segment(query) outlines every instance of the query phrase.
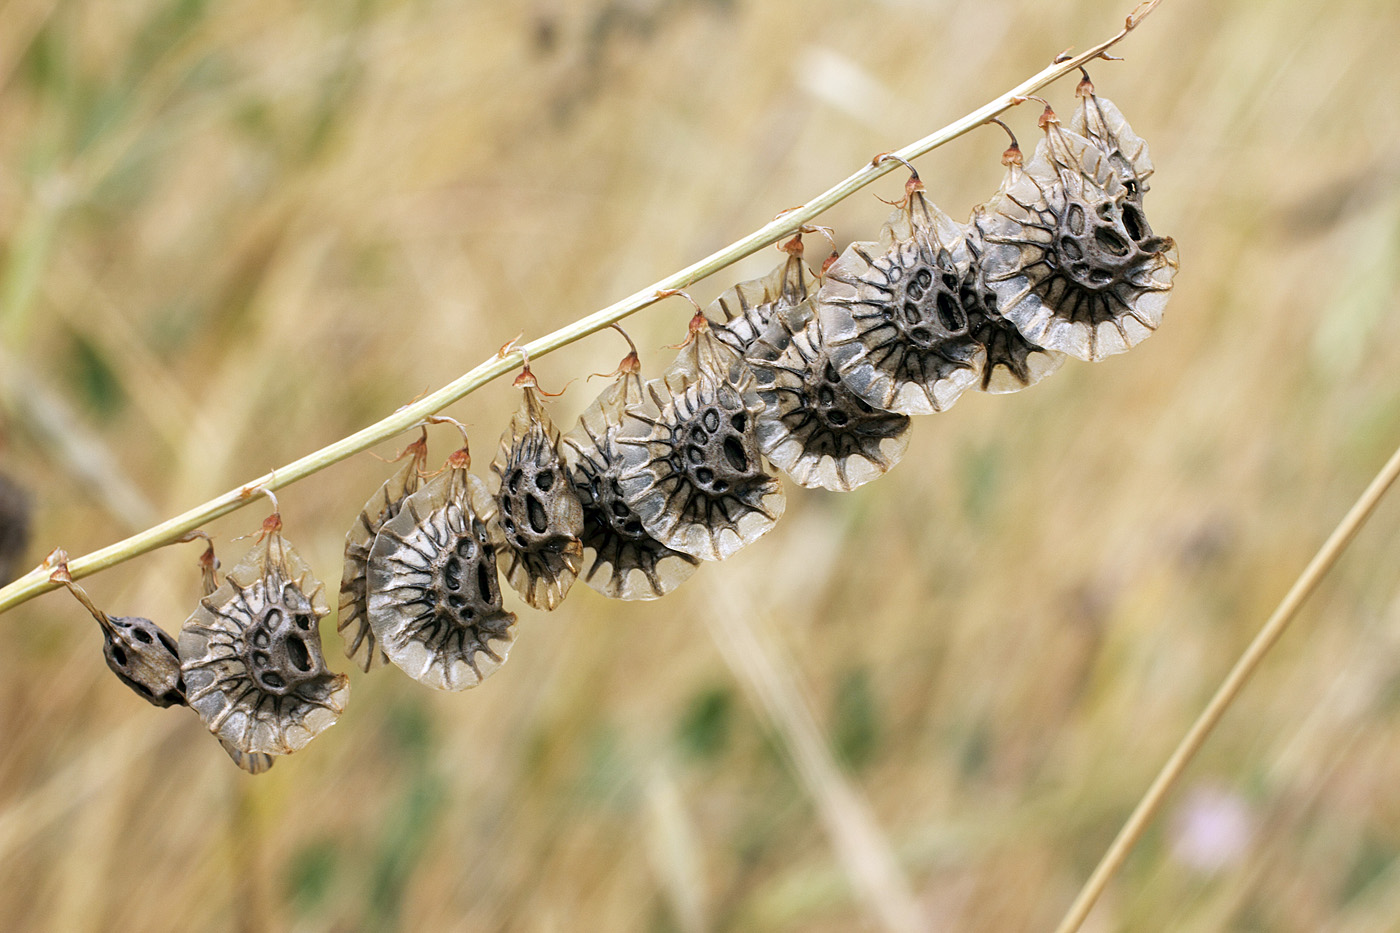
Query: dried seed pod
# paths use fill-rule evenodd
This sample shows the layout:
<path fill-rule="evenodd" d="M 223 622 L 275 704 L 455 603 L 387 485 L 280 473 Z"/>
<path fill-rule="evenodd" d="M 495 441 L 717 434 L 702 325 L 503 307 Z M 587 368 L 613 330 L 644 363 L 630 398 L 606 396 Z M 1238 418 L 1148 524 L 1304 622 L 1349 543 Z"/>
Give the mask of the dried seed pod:
<path fill-rule="evenodd" d="M 580 536 L 584 520 L 581 503 L 570 482 L 559 448 L 559 433 L 544 410 L 528 365 L 516 383 L 523 391 L 522 402 L 501 440 L 498 454 L 491 464 L 494 510 L 485 517 L 504 566 L 505 578 L 531 607 L 551 611 L 563 601 L 577 576 L 583 552 Z"/>
<path fill-rule="evenodd" d="M 964 390 L 976 383 L 984 362 L 984 349 L 971 335 L 967 316 L 959 300 L 959 288 L 968 268 L 959 245 L 963 230 L 925 197 L 917 175 L 912 175 L 905 199 L 882 229 L 880 242 L 852 242 L 825 274 L 817 299 L 827 351 L 849 389 L 874 408 L 910 415 L 942 411 L 953 404 Z"/>
<path fill-rule="evenodd" d="M 821 321 L 814 315 L 814 303 L 808 300 L 779 317 L 779 325 L 755 340 L 746 354 L 765 408 L 759 419 L 759 447 L 772 463 L 805 487 L 847 492 L 883 475 L 901 459 L 909 443 L 910 417 L 874 408 L 853 393 L 842 380 L 825 344 Z"/>
<path fill-rule="evenodd" d="M 186 704 L 186 690 L 182 677 L 177 645 L 171 636 L 149 619 L 138 617 L 112 617 L 93 604 L 84 589 L 73 581 L 67 570 L 66 555 L 59 551 L 49 559 L 58 566 L 51 575 L 51 579 L 64 585 L 89 612 L 102 628 L 104 640 L 103 652 L 107 665 L 120 680 L 145 700 L 159 708 Z"/>
<path fill-rule="evenodd" d="M 625 504 L 636 513 L 646 531 L 666 546 L 704 560 L 722 560 L 768 531 L 781 515 L 786 501 L 781 484 L 764 470 L 757 438 L 757 417 L 764 408 L 756 393 L 753 373 L 736 353 L 717 338 L 703 314 L 692 317 L 689 338 L 664 376 L 646 384 L 643 404 L 627 409 L 617 442 L 623 465 L 618 479 Z"/>
<path fill-rule="evenodd" d="M 1087 139 L 1101 152 L 1107 156 L 1110 164 L 1127 190 L 1130 202 L 1141 208 L 1142 196 L 1149 188 L 1147 181 L 1155 170 L 1149 156 L 1147 143 L 1135 133 L 1117 106 L 1107 99 L 1096 95 L 1094 86 L 1086 73 L 1075 91 L 1079 103 L 1071 117 L 1070 131 Z"/>
<path fill-rule="evenodd" d="M 280 520 L 274 515 L 265 525 L 259 541 L 211 596 L 206 596 L 181 629 L 179 649 L 189 702 L 212 733 L 239 753 L 281 755 L 296 751 L 337 720 L 349 695 L 348 678 L 327 669 L 321 647 L 318 621 L 329 612 L 324 601 L 324 586 L 280 534 Z"/>
<path fill-rule="evenodd" d="M 1064 353 L 1038 346 L 1025 339 L 1015 325 L 1001 315 L 996 293 L 987 285 L 984 259 L 987 247 L 984 226 L 986 220 L 983 207 L 975 208 L 964 241 L 969 260 L 968 271 L 962 285 L 961 300 L 968 317 L 972 336 L 985 348 L 986 358 L 977 386 L 982 391 L 995 394 L 1016 392 L 1035 384 L 1061 367 L 1068 356 Z"/>
<path fill-rule="evenodd" d="M 347 535 L 337 628 L 344 638 L 344 654 L 367 672 L 388 660 L 377 645 L 367 612 L 367 564 L 375 537 L 384 524 L 398 514 L 405 500 L 418 489 L 427 454 L 426 433 L 426 428 L 419 439 L 408 445 L 400 455 L 404 462 L 368 501 Z"/>
<path fill-rule="evenodd" d="M 984 260 L 987 284 L 996 293 L 1001 312 L 1029 342 L 1093 362 L 1129 349 L 1159 326 L 1177 264 L 1174 242 L 1152 234 L 1106 155 L 1086 139 L 1061 129 L 1047 107 L 1046 134 L 1027 169 L 988 207 L 983 235 L 988 247 Z"/>
<path fill-rule="evenodd" d="M 737 284 L 719 295 L 707 310 L 713 335 L 742 356 L 757 339 L 766 334 L 773 340 L 786 331 L 781 325 L 781 318 L 792 309 L 806 301 L 815 279 L 802 260 L 800 235 L 783 248 L 788 252 L 787 260 L 765 276 Z"/>
<path fill-rule="evenodd" d="M 584 524 L 580 538 L 585 550 L 584 582 L 608 598 L 630 600 L 656 599 L 672 591 L 693 574 L 700 561 L 666 546 L 647 533 L 637 515 L 625 501 L 619 482 L 623 461 L 617 439 L 627 409 L 644 403 L 636 351 L 623 360 L 613 383 L 584 411 L 577 426 L 562 438 L 562 448 L 571 482 L 583 508 Z"/>
<path fill-rule="evenodd" d="M 483 516 L 494 508 L 484 484 L 468 472 L 470 460 L 464 449 L 451 456 L 447 468 L 408 498 L 398 513 L 379 530 L 368 563 L 368 615 L 375 635 L 389 659 L 418 682 L 439 689 L 456 691 L 475 686 L 503 664 L 514 639 L 515 614 L 503 610 L 494 548 Z"/>

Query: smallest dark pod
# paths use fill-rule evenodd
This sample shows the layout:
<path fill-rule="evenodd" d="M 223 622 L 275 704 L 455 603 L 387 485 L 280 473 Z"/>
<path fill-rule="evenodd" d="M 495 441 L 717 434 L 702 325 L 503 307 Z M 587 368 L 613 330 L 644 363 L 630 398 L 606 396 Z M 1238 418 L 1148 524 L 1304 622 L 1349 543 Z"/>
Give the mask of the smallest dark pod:
<path fill-rule="evenodd" d="M 103 652 L 107 665 L 124 684 L 153 705 L 161 708 L 186 704 L 185 687 L 180 668 L 177 645 L 172 637 L 149 619 L 138 617 L 112 617 L 93 604 L 82 587 L 73 582 L 63 562 L 51 577 L 66 586 L 91 614 L 101 627 L 104 639 Z"/>
<path fill-rule="evenodd" d="M 580 539 L 584 523 L 583 508 L 571 482 L 559 448 L 560 438 L 541 401 L 528 366 L 516 383 L 523 391 L 522 403 L 502 437 L 498 454 L 491 464 L 494 511 L 485 516 L 499 554 L 507 581 L 533 609 L 553 610 L 563 601 L 578 574 L 584 550 Z"/>

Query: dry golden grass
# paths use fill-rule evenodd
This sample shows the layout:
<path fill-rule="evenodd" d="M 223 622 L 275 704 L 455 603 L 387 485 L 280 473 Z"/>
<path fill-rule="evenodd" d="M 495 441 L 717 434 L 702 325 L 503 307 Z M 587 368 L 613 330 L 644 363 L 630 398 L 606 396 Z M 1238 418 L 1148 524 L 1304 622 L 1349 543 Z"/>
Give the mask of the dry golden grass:
<path fill-rule="evenodd" d="M 907 460 L 879 483 L 844 497 L 791 490 L 788 514 L 771 535 L 656 604 L 612 604 L 582 587 L 553 615 L 524 612 L 511 663 L 467 695 L 432 695 L 393 670 L 358 676 L 342 724 L 256 780 L 237 772 L 189 712 L 151 710 L 106 672 L 93 624 L 67 595 L 50 594 L 0 618 L 0 929 L 811 930 L 883 929 L 1036 930 L 1051 928 L 1193 715 L 1311 553 L 1400 436 L 1400 345 L 1390 339 L 1400 275 L 1400 63 L 1393 51 L 1400 11 L 1390 0 L 1262 4 L 1169 0 L 1092 75 L 1153 145 L 1152 223 L 1178 240 L 1183 265 L 1161 334 L 1103 365 L 1074 364 L 1020 396 L 968 396 L 948 413 L 919 420 Z M 537 336 L 728 243 L 870 159 L 965 113 L 1044 65 L 1059 49 L 1102 39 L 1121 23 L 1123 4 L 601 0 L 511 4 L 13 0 L 0 7 L 0 322 L 5 470 L 36 495 L 33 565 L 55 544 L 78 555 L 336 439 L 466 370 L 520 331 Z M 1400 913 L 1400 603 L 1394 502 L 1386 503 L 1208 745 L 1086 929 L 1384 932 Z M 386 468 L 362 455 L 282 494 L 287 536 L 335 588 L 344 532 Z M 175 547 L 85 581 L 100 606 L 178 627 L 198 595 L 195 547 Z M 958 218 L 996 187 L 1003 136 L 988 128 L 919 160 L 931 196 Z M 604 333 L 538 362 L 545 388 L 615 365 L 623 343 Z M 648 376 L 662 369 L 689 313 L 678 300 L 632 319 Z M 483 464 L 517 399 L 504 383 L 447 412 L 470 423 Z M 888 209 L 863 193 L 826 215 L 842 242 L 873 235 Z M 262 517 L 255 509 L 211 526 L 227 564 Z M 700 301 L 778 262 L 769 250 L 694 288 Z M 575 383 L 552 410 L 564 425 L 586 405 L 598 383 Z M 1190 844 L 1209 830 L 1242 838 L 1201 855 Z M 1009 117 L 1028 148 L 1036 133 L 1030 108 Z M 1067 111 L 1073 79 L 1047 92 Z"/>

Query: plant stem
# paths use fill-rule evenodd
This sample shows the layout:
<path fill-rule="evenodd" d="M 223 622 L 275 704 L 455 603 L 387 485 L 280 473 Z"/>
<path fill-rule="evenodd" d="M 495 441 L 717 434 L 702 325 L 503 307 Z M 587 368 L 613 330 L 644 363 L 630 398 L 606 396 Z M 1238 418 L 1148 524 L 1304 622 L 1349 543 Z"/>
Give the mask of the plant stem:
<path fill-rule="evenodd" d="M 1088 879 L 1055 933 L 1075 933 L 1160 808 L 1163 801 L 1268 652 L 1274 646 L 1308 597 L 1336 562 L 1400 474 L 1400 447 L 1391 457 L 1333 531 L 1238 660 L 1167 761 Z"/>
<path fill-rule="evenodd" d="M 71 577 L 79 579 L 121 563 L 169 543 L 208 522 L 247 505 L 259 488 L 279 490 L 409 429 L 422 420 L 517 367 L 520 350 L 536 359 L 600 330 L 660 300 L 659 292 L 684 288 L 796 232 L 813 218 L 902 165 L 891 158 L 877 165 L 870 163 L 807 203 L 784 214 L 736 242 L 626 298 L 522 346 L 509 355 L 492 357 L 451 383 L 358 432 L 203 503 L 158 525 L 69 562 Z M 923 138 L 891 154 L 906 160 L 916 158 L 965 134 L 1019 103 L 1020 99 L 1035 92 L 1094 59 L 1126 37 L 1161 0 L 1149 0 L 1135 9 L 1120 32 L 1078 55 L 1056 62 L 991 102 Z M 0 590 L 1 613 L 57 586 L 48 580 L 48 568 L 39 567 Z"/>

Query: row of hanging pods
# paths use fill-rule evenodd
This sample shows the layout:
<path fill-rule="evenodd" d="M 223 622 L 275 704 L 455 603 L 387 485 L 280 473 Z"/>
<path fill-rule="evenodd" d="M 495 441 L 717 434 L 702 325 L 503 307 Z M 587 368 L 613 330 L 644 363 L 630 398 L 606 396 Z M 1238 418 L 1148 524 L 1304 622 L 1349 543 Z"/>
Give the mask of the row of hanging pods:
<path fill-rule="evenodd" d="M 767 276 L 737 284 L 693 316 L 676 359 L 658 378 L 643 382 L 635 345 L 573 428 L 561 436 L 526 359 L 515 385 L 523 395 L 484 481 L 473 475 L 465 428 L 455 421 L 464 438 L 440 471 L 428 474 L 426 428 L 401 454 L 398 468 L 366 504 L 346 538 L 338 623 L 347 655 L 366 672 L 388 661 L 428 687 L 456 691 L 477 685 L 507 660 L 518 617 L 503 607 L 500 574 L 532 609 L 557 609 L 578 577 L 607 598 L 653 600 L 675 590 L 705 561 L 724 560 L 768 531 L 782 516 L 786 497 L 775 470 L 806 487 L 848 492 L 890 471 L 907 451 L 912 416 L 944 411 L 968 388 L 1001 394 L 1027 388 L 1057 370 L 1069 356 L 1092 362 L 1133 347 L 1158 327 L 1177 264 L 1173 241 L 1153 233 L 1142 207 L 1152 169 L 1146 145 L 1084 75 L 1068 130 L 1047 104 L 1039 122 L 1044 134 L 1027 163 L 1013 137 L 1000 189 L 961 225 L 932 203 L 912 165 L 905 193 L 876 241 L 853 242 L 815 273 L 804 262 L 802 232 L 782 246 L 787 258 Z M 101 623 L 108 665 L 123 681 L 156 706 L 190 705 L 239 766 L 258 774 L 335 722 L 346 704 L 349 679 L 325 667 L 317 623 L 327 614 L 322 585 L 283 537 L 275 510 L 248 555 L 218 584 L 212 545 L 201 560 L 205 595 L 175 642 L 149 620 L 110 617 L 96 608 L 54 557 L 54 579 L 67 585 Z"/>

